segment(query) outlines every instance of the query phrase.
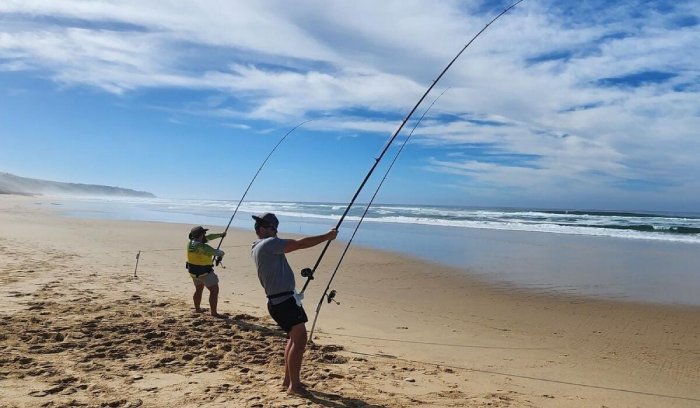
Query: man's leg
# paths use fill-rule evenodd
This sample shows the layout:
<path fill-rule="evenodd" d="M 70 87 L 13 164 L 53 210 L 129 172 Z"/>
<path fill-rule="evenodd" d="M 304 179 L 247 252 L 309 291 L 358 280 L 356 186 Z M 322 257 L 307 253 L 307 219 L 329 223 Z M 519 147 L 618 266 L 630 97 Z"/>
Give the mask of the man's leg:
<path fill-rule="evenodd" d="M 219 284 L 208 287 L 209 292 L 209 299 L 210 309 L 211 315 L 217 317 L 219 316 L 217 312 L 218 297 L 219 289 L 218 285 Z"/>
<path fill-rule="evenodd" d="M 287 362 L 289 357 L 289 352 L 291 348 L 292 344 L 291 338 L 289 338 L 287 343 L 286 346 L 284 354 L 285 368 L 285 373 L 284 377 L 283 384 L 282 384 L 285 390 L 288 389 L 290 383 L 290 379 L 288 366 Z"/>
<path fill-rule="evenodd" d="M 292 342 L 289 338 L 286 346 L 284 355 L 285 367 L 285 372 L 284 379 L 282 385 L 284 390 L 288 390 L 290 383 L 290 378 L 289 371 L 288 367 L 286 363 L 288 360 L 289 351 L 291 348 Z M 307 388 L 306 384 L 300 381 L 299 385 L 303 388 Z"/>
<path fill-rule="evenodd" d="M 300 323 L 292 327 L 292 328 L 289 334 L 289 351 L 287 354 L 285 361 L 286 370 L 289 375 L 289 379 L 290 383 L 287 392 L 297 394 L 303 394 L 307 392 L 303 387 L 300 380 L 300 372 L 304 353 L 307 341 L 307 331 L 304 323 Z"/>
<path fill-rule="evenodd" d="M 195 285 L 195 291 L 193 297 L 194 304 L 196 312 L 202 312 L 201 307 L 200 309 L 202 294 L 204 289 L 204 285 L 200 285 Z"/>

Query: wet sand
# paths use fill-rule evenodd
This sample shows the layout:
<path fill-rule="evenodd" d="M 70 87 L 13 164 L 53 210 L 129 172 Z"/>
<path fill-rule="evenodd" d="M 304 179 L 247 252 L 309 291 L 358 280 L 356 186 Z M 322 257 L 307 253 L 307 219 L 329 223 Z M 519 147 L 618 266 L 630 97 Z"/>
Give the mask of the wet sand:
<path fill-rule="evenodd" d="M 220 269 L 220 312 L 229 314 L 224 320 L 192 312 L 192 284 L 184 268 L 184 244 L 191 225 L 70 219 L 55 215 L 50 199 L 0 195 L 1 330 L 0 339 L 0 406 L 101 406 L 124 407 L 151 406 L 316 406 L 335 407 L 364 406 L 387 407 L 419 406 L 574 407 L 697 407 L 700 403 L 700 308 L 596 300 L 579 297 L 549 296 L 483 282 L 456 270 L 391 253 L 352 247 L 335 281 L 339 304 L 323 304 L 314 345 L 309 351 L 302 375 L 312 391 L 309 398 L 289 397 L 280 389 L 284 335 L 266 315 L 265 300 L 248 253 L 253 231 L 233 230 L 224 243 L 226 269 Z M 333 244 L 306 294 L 305 308 L 311 317 L 342 245 Z M 290 254 L 290 262 L 296 270 L 313 264 L 321 247 Z M 137 277 L 134 273 L 136 252 L 141 251 Z"/>

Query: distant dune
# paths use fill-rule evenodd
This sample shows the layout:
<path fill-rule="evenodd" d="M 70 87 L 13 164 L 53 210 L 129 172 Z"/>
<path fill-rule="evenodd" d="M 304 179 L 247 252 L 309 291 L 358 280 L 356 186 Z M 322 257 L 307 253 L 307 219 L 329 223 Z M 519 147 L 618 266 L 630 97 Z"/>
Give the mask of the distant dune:
<path fill-rule="evenodd" d="M 155 195 L 149 192 L 139 191 L 125 188 L 99 185 L 59 182 L 28 178 L 18 176 L 8 173 L 0 172 L 0 194 L 12 194 L 31 195 L 40 194 L 72 195 L 107 196 L 138 197 L 155 197 Z"/>

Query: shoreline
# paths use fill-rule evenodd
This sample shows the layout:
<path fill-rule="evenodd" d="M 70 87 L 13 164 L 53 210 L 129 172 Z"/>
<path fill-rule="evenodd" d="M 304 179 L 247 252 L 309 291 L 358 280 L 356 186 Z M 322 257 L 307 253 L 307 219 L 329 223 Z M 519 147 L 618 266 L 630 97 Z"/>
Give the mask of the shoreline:
<path fill-rule="evenodd" d="M 487 273 L 477 273 L 471 268 L 458 266 L 453 264 L 440 262 L 401 251 L 380 248 L 354 242 L 350 251 L 372 251 L 395 257 L 404 258 L 406 262 L 417 262 L 452 271 L 455 279 L 466 279 L 478 285 L 495 289 L 499 292 L 506 292 L 512 295 L 519 295 L 527 297 L 539 297 L 543 299 L 566 301 L 595 302 L 629 304 L 642 306 L 647 305 L 683 309 L 700 308 L 700 304 L 696 305 L 680 302 L 669 302 L 637 299 L 618 295 L 569 292 L 560 291 L 553 287 L 540 288 L 545 285 L 530 284 L 530 285 L 507 281 L 489 277 Z M 117 222 L 146 223 L 182 225 L 188 228 L 195 224 L 171 221 L 135 220 L 92 217 L 82 217 L 70 211 L 71 215 L 56 214 L 56 216 L 72 219 Z M 248 234 L 253 237 L 251 229 L 236 226 L 234 222 L 230 227 L 229 231 L 238 234 Z M 181 248 L 156 248 L 140 252 L 144 253 L 173 252 L 181 251 Z M 544 232 L 505 231 L 509 234 L 550 235 Z M 309 234 L 301 234 L 281 231 L 281 237 L 298 238 Z M 333 246 L 337 246 L 343 248 L 347 241 L 339 238 Z M 212 224 L 206 224 L 213 230 L 219 229 L 223 230 L 224 226 Z M 500 230 L 486 231 L 498 234 L 504 232 Z M 234 248 L 227 243 L 221 249 Z M 572 235 L 573 239 L 581 239 L 580 235 Z M 298 281 L 305 282 L 304 278 L 297 276 Z M 310 234 L 322 233 L 320 229 Z M 47 196 L 48 201 L 55 198 Z M 134 254 L 140 251 L 136 248 Z M 235 221 L 241 223 L 240 218 Z M 484 233 L 480 229 L 477 233 Z M 329 262 L 336 262 L 332 258 Z M 593 237 L 594 240 L 602 237 Z M 31 198 L 43 198 L 35 196 Z M 592 237 L 583 237 L 587 239 Z"/>
<path fill-rule="evenodd" d="M 700 292 L 700 276 L 692 272 L 700 268 L 700 253 L 689 247 L 691 243 L 543 232 L 419 225 L 410 223 L 366 222 L 355 238 L 353 248 L 358 245 L 407 255 L 425 261 L 452 267 L 496 285 L 507 285 L 554 294 L 558 293 L 605 299 L 700 306 L 696 293 Z M 174 201 L 169 204 L 141 204 L 94 200 L 56 198 L 50 204 L 65 216 L 77 218 L 154 221 L 219 225 L 227 225 L 230 213 L 223 213 L 221 205 L 216 205 L 212 211 L 207 204 L 201 212 L 194 207 L 196 203 Z M 325 232 L 331 225 L 330 219 L 310 217 L 281 217 L 284 227 L 283 233 L 314 235 Z M 246 231 L 250 229 L 249 214 L 245 212 L 231 222 L 232 227 Z M 349 219 L 341 229 L 339 240 L 349 239 L 354 220 Z"/>
<path fill-rule="evenodd" d="M 314 390 L 332 392 L 348 400 L 358 399 L 374 406 L 407 406 L 415 399 L 429 406 L 479 406 L 491 402 L 504 406 L 585 407 L 594 405 L 631 406 L 693 406 L 700 402 L 698 359 L 700 347 L 700 308 L 540 294 L 487 283 L 451 268 L 384 251 L 353 246 L 334 282 L 340 304 L 323 304 L 316 331 L 318 348 L 340 346 L 347 363 L 325 364 L 331 353 L 322 354 L 303 374 L 311 376 L 329 369 L 334 375 L 328 378 L 313 377 Z M 137 295 L 139 303 L 164 304 L 154 314 L 178 322 L 189 321 L 192 285 L 182 266 L 187 225 L 169 223 L 114 221 L 60 217 L 45 207 L 33 205 L 37 198 L 0 196 L 1 256 L 11 273 L 3 277 L 2 312 L 11 324 L 30 321 L 37 311 L 52 316 L 51 308 L 34 309 L 40 302 L 65 311 L 56 317 L 56 325 L 67 325 L 66 319 L 78 319 L 74 307 L 104 307 L 106 311 L 123 310 L 125 324 L 139 324 L 139 318 L 128 320 L 131 304 L 119 304 Z M 223 246 L 227 249 L 224 269 L 216 271 L 221 281 L 220 310 L 234 315 L 231 324 L 243 332 L 252 327 L 269 327 L 269 331 L 249 332 L 252 353 L 283 343 L 266 315 L 265 301 L 248 253 L 253 231 L 231 230 Z M 148 404 L 198 405 L 195 401 L 207 401 L 215 407 L 237 400 L 246 392 L 215 394 L 223 401 L 207 400 L 201 385 L 186 385 L 193 367 L 179 359 L 187 347 L 176 345 L 173 357 L 184 365 L 166 382 L 163 366 L 139 370 L 152 387 L 178 388 L 172 397 L 141 390 L 133 394 Z M 307 292 L 305 307 L 311 321 L 332 264 L 325 258 Z M 279 368 L 274 359 L 253 369 L 249 380 L 256 384 L 272 384 Z M 0 377 L 0 387 L 21 386 L 40 390 L 47 378 L 27 376 L 23 379 Z M 319 251 L 309 250 L 288 255 L 295 272 L 312 263 Z M 22 405 L 47 401 L 13 391 L 7 403 Z M 210 387 L 219 378 L 229 378 L 239 361 L 224 353 L 232 367 L 213 372 Z M 93 360 L 119 373 L 118 361 L 108 356 Z M 266 404 L 287 399 L 262 386 Z M 2 344 L 12 352 L 31 351 L 5 337 Z M 133 275 L 137 245 L 142 251 L 137 279 Z M 341 245 L 330 245 L 327 259 L 337 259 Z M 69 400 L 69 396 L 48 394 L 49 399 Z M 85 382 L 100 383 L 84 371 Z M 33 360 L 50 356 L 29 354 Z M 235 346 L 237 339 L 223 340 Z M 304 284 L 297 274 L 297 286 Z"/>

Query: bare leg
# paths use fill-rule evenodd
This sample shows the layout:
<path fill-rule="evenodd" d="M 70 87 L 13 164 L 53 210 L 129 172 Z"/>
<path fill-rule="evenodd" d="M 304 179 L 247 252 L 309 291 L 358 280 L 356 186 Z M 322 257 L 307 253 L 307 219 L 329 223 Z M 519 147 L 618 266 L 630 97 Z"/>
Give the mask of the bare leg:
<path fill-rule="evenodd" d="M 204 285 L 196 285 L 195 287 L 195 291 L 193 297 L 194 304 L 196 312 L 202 312 L 201 305 L 202 294 L 204 289 Z"/>
<path fill-rule="evenodd" d="M 302 362 L 307 340 L 307 331 L 304 323 L 300 323 L 292 327 L 289 336 L 290 346 L 285 360 L 286 366 L 287 373 L 288 371 L 290 383 L 287 392 L 291 394 L 306 394 L 307 392 L 301 384 L 300 377 L 300 373 Z"/>
<path fill-rule="evenodd" d="M 208 287 L 208 289 L 210 293 L 209 297 L 210 311 L 212 316 L 218 317 L 217 308 L 218 300 L 219 286 L 217 285 L 213 285 L 215 286 Z"/>
<path fill-rule="evenodd" d="M 292 344 L 291 338 L 289 338 L 287 343 L 284 354 L 285 368 L 285 373 L 284 377 L 283 384 L 282 384 L 285 390 L 287 390 L 289 386 L 290 382 L 289 371 L 287 362 L 289 358 L 289 352 L 291 348 Z"/>

